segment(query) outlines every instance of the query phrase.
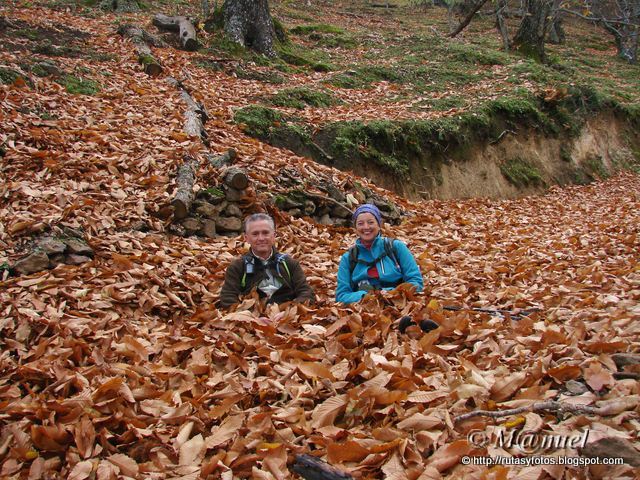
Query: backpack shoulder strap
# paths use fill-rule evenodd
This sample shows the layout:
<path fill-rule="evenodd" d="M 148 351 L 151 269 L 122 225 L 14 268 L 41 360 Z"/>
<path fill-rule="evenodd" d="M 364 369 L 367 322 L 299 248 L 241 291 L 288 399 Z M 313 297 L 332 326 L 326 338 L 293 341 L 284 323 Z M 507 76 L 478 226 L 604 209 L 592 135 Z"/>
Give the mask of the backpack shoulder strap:
<path fill-rule="evenodd" d="M 275 258 L 276 264 L 276 270 L 279 275 L 282 276 L 281 272 L 279 271 L 280 267 L 280 265 L 282 265 L 287 274 L 290 282 L 292 279 L 291 273 L 288 265 L 286 261 L 287 255 L 288 254 L 278 253 Z"/>
<path fill-rule="evenodd" d="M 386 237 L 384 239 L 384 248 L 387 255 L 391 258 L 395 265 L 399 270 L 402 270 L 398 259 L 396 246 L 395 245 L 395 239 Z"/>
<path fill-rule="evenodd" d="M 350 247 L 348 251 L 349 255 L 349 268 L 350 274 L 352 274 L 356 266 L 358 259 L 359 254 L 357 245 L 354 245 Z"/>
<path fill-rule="evenodd" d="M 246 283 L 247 273 L 253 273 L 253 268 L 248 268 L 248 267 L 251 263 L 251 267 L 253 267 L 253 263 L 251 258 L 247 255 L 243 255 L 242 260 L 243 258 L 243 275 L 242 275 L 240 284 L 242 291 L 246 287 Z"/>

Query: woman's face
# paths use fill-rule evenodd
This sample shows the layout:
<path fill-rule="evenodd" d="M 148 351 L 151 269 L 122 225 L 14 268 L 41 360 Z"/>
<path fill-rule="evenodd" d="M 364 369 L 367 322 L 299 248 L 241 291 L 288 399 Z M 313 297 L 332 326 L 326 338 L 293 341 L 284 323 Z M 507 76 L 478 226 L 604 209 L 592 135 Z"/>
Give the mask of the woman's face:
<path fill-rule="evenodd" d="M 380 230 L 380 226 L 378 224 L 376 219 L 373 214 L 366 212 L 359 215 L 356 220 L 355 225 L 356 231 L 362 243 L 367 244 L 372 243 L 375 238 L 378 234 Z"/>

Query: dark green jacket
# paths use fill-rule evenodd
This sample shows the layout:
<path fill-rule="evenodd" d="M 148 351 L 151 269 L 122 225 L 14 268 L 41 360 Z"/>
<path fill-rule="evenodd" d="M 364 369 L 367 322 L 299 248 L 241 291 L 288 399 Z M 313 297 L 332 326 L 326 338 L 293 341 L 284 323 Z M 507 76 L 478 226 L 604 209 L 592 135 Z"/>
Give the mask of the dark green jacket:
<path fill-rule="evenodd" d="M 250 252 L 234 260 L 227 269 L 224 282 L 220 294 L 219 307 L 226 308 L 240 301 L 240 297 L 248 294 L 267 276 L 265 268 L 271 269 L 272 274 L 280 279 L 283 284 L 271 297 L 267 303 L 282 303 L 288 301 L 302 302 L 315 300 L 315 296 L 311 288 L 308 284 L 305 275 L 297 261 L 286 255 L 282 261 L 286 263 L 286 268 L 281 264 L 278 273 L 275 259 L 279 253 L 275 249 L 268 266 L 263 266 L 262 262 Z M 243 277 L 245 273 L 245 258 L 254 257 L 254 272 L 246 274 L 243 287 Z M 260 297 L 265 295 L 258 290 Z"/>

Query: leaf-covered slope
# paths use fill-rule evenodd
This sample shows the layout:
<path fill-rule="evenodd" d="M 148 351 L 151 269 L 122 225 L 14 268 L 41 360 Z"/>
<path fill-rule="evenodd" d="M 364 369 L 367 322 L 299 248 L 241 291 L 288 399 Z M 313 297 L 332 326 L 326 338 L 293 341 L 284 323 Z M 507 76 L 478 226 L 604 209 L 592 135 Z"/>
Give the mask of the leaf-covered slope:
<path fill-rule="evenodd" d="M 316 306 L 261 307 L 250 298 L 235 312 L 218 311 L 214 305 L 226 264 L 244 248 L 239 237 L 205 241 L 167 236 L 164 221 L 152 215 L 170 200 L 173 175 L 185 151 L 200 155 L 205 148 L 182 133 L 182 106 L 179 91 L 161 79 L 151 79 L 140 72 L 130 45 L 113 34 L 113 17 L 94 19 L 43 8 L 4 10 L 6 17 L 52 28 L 63 24 L 91 34 L 91 49 L 115 56 L 110 60 L 63 56 L 54 60 L 66 73 L 94 79 L 101 87 L 95 95 L 71 94 L 53 78 L 29 75 L 32 85 L 22 81 L 0 86 L 2 160 L 0 195 L 0 264 L 17 258 L 34 235 L 51 224 L 82 228 L 96 255 L 92 262 L 13 278 L 4 271 L 0 290 L 0 475 L 10 478 L 265 478 L 292 478 L 286 467 L 295 453 L 313 453 L 361 478 L 510 478 L 579 477 L 584 469 L 552 466 L 502 467 L 464 466 L 459 461 L 466 453 L 487 454 L 467 441 L 469 429 L 491 430 L 493 422 L 482 418 L 456 425 L 454 416 L 476 409 L 504 409 L 552 398 L 569 404 L 606 405 L 611 416 L 525 414 L 505 427 L 568 433 L 589 426 L 591 441 L 604 437 L 637 438 L 640 393 L 637 380 L 617 378 L 613 352 L 639 352 L 640 305 L 640 178 L 630 174 L 589 186 L 551 190 L 547 195 L 507 201 L 472 200 L 415 204 L 394 198 L 413 215 L 387 234 L 407 241 L 419 262 L 428 288 L 422 296 L 403 291 L 347 308 L 332 303 L 338 257 L 353 240 L 352 232 L 279 216 L 279 246 L 300 260 L 321 302 Z M 156 52 L 169 72 L 190 86 L 214 117 L 206 126 L 215 151 L 233 147 L 252 177 L 258 205 L 277 187 L 276 173 L 284 167 L 312 184 L 323 178 L 345 186 L 350 176 L 247 138 L 231 123 L 231 108 L 262 92 L 261 84 L 192 68 L 189 54 L 168 49 Z M 469 311 L 441 311 L 441 305 L 514 309 L 534 307 L 541 311 L 519 322 Z M 443 328 L 426 335 L 398 333 L 395 321 L 404 314 L 437 319 Z M 3 65 L 22 72 L 39 57 L 4 48 L 0 54 Z M 629 466 L 606 468 L 612 478 L 638 476 Z M 588 386 L 583 394 L 571 396 L 566 383 L 573 378 Z M 592 477 L 604 477 L 603 467 L 590 467 Z M 216 174 L 203 168 L 201 178 Z"/>

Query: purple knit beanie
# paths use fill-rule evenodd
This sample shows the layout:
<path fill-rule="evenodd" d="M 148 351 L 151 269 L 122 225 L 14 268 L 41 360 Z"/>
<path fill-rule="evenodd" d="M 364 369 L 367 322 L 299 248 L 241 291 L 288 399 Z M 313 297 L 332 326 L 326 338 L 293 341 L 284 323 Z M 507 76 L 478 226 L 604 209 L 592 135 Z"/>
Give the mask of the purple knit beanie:
<path fill-rule="evenodd" d="M 361 204 L 355 211 L 351 219 L 355 225 L 358 216 L 363 213 L 369 213 L 373 215 L 376 219 L 379 226 L 383 225 L 382 224 L 382 218 L 381 213 L 377 206 L 370 204 Z"/>

